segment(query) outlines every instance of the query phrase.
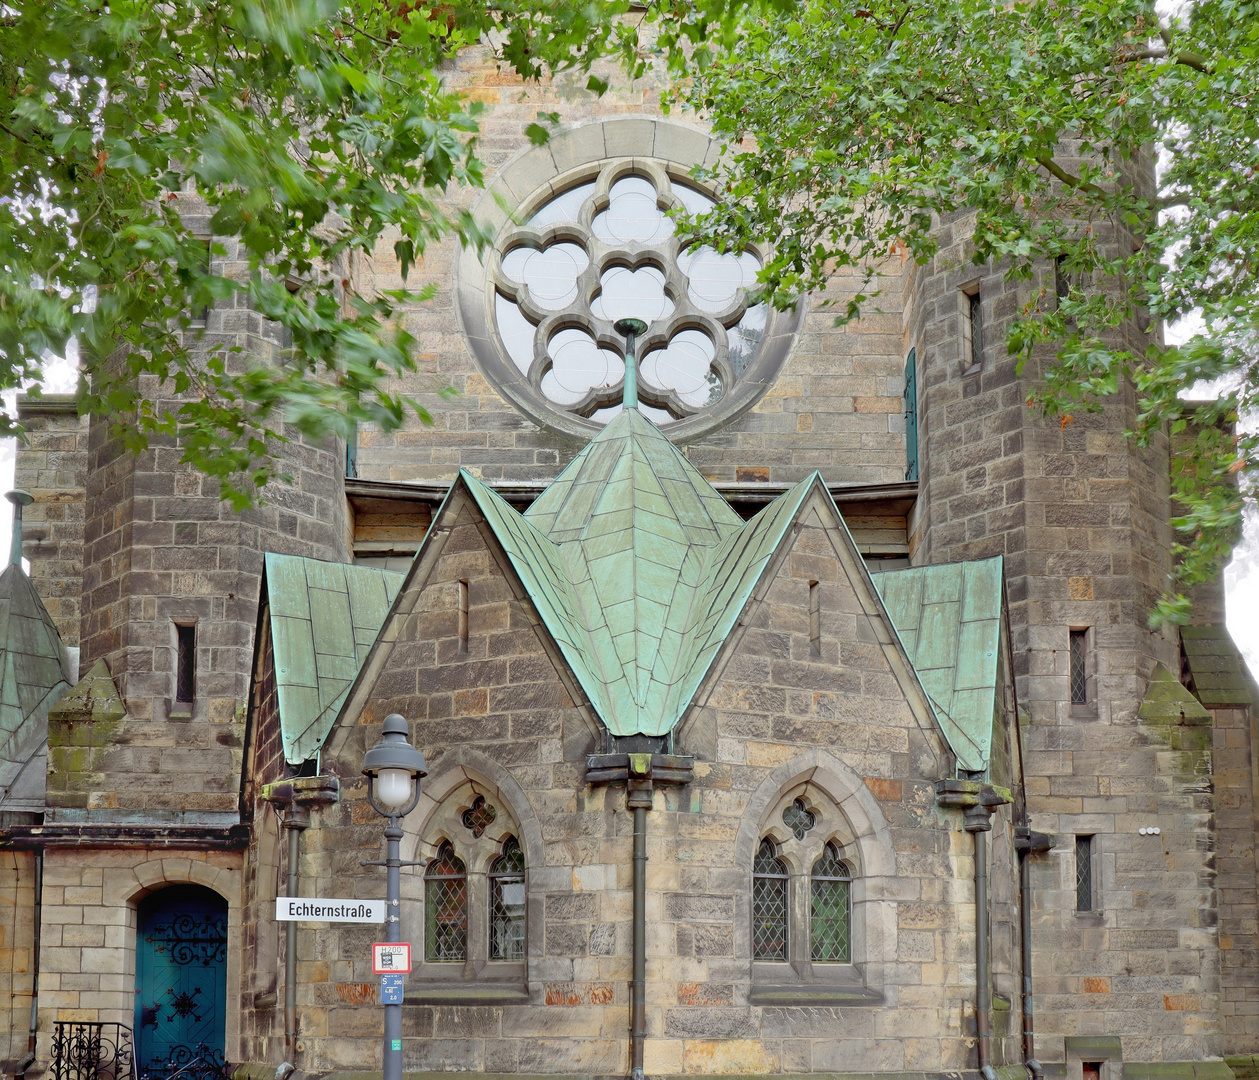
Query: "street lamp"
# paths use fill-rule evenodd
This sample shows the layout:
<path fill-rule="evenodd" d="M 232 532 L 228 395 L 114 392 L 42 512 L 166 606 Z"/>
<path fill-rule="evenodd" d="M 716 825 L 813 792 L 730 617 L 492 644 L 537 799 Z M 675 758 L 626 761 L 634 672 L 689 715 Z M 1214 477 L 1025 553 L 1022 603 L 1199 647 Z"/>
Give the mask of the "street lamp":
<path fill-rule="evenodd" d="M 368 798 L 373 808 L 389 820 L 386 829 L 387 905 L 386 942 L 401 942 L 399 915 L 400 891 L 400 842 L 404 833 L 398 821 L 414 809 L 420 798 L 420 779 L 426 775 L 426 763 L 423 754 L 408 742 L 408 724 L 404 717 L 393 712 L 384 718 L 381 739 L 365 753 L 362 772 L 369 777 Z M 400 1002 L 385 1005 L 383 1080 L 402 1080 L 402 1006 Z"/>

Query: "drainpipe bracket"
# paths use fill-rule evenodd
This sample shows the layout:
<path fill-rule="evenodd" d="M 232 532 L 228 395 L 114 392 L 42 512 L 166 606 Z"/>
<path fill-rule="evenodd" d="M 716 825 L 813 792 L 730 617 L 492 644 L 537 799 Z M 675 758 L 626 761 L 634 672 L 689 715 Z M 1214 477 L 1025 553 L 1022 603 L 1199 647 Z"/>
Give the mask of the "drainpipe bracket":
<path fill-rule="evenodd" d="M 340 800 L 340 782 L 336 776 L 315 776 L 313 777 L 295 777 L 263 785 L 261 798 L 275 805 L 299 804 L 308 807 L 334 805 Z"/>
<path fill-rule="evenodd" d="M 669 784 L 680 785 L 688 783 L 693 779 L 694 757 L 687 755 L 633 753 L 613 753 L 609 754 L 591 754 L 587 756 L 585 781 L 593 785 L 641 780 L 647 780 L 654 784 Z"/>
<path fill-rule="evenodd" d="M 1015 830 L 1015 848 L 1020 852 L 1031 854 L 1038 854 L 1051 850 L 1056 841 L 1055 835 L 1035 831 L 1026 826 L 1018 826 Z"/>
<path fill-rule="evenodd" d="M 969 832 L 992 831 L 991 815 L 997 807 L 1013 802 L 1011 791 L 1005 788 L 974 780 L 944 779 L 936 783 L 936 801 L 941 807 L 963 809 L 963 828 Z"/>

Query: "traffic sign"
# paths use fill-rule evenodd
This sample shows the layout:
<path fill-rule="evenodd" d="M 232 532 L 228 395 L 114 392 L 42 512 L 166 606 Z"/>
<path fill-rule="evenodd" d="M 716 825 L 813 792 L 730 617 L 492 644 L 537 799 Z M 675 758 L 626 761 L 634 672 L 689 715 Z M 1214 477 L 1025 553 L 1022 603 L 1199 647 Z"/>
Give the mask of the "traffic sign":
<path fill-rule="evenodd" d="M 356 923 L 384 923 L 386 919 L 386 902 L 382 900 L 329 899 L 300 897 L 277 897 L 276 902 L 276 919 L 283 921 L 314 921 Z"/>
<path fill-rule="evenodd" d="M 372 947 L 373 963 L 373 970 L 376 974 L 399 973 L 411 973 L 411 948 L 409 943 L 374 943 Z"/>

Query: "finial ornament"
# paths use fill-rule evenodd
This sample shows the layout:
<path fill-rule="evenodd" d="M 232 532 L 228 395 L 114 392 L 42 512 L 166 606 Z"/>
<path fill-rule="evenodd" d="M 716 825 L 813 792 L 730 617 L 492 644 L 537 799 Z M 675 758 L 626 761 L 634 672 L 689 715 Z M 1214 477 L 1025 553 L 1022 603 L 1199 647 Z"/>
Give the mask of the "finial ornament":
<path fill-rule="evenodd" d="M 14 506 L 11 540 L 10 564 L 21 566 L 22 558 L 22 521 L 23 507 L 30 504 L 34 501 L 34 496 L 26 490 L 16 489 L 8 492 L 4 497 Z"/>
<path fill-rule="evenodd" d="M 637 381 L 637 364 L 635 354 L 635 339 L 646 331 L 648 325 L 638 318 L 624 318 L 614 322 L 614 330 L 626 338 L 625 371 L 623 385 L 623 408 L 628 409 L 637 409 L 639 403 Z"/>

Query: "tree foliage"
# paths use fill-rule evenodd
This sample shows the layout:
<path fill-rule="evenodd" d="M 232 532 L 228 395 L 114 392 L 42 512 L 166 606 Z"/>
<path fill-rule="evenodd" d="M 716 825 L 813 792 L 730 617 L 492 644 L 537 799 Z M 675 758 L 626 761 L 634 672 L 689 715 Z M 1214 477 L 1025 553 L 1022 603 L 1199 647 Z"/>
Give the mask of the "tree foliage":
<path fill-rule="evenodd" d="M 1067 422 L 1074 412 L 1099 409 L 1131 379 L 1139 402 L 1131 436 L 1142 443 L 1164 428 L 1193 437 L 1173 465 L 1173 487 L 1179 505 L 1176 577 L 1154 618 L 1181 621 L 1189 611 L 1182 591 L 1215 573 L 1236 539 L 1245 490 L 1244 472 L 1259 464 L 1259 439 L 1230 433 L 1239 415 L 1259 407 L 1259 8 L 1255 0 L 1190 0 L 1181 16 L 1161 18 L 1150 0 L 862 1 L 803 0 L 787 19 L 749 20 L 739 47 L 700 71 L 679 97 L 709 117 L 730 148 L 720 168 L 730 202 L 692 226 L 692 232 L 725 249 L 769 236 L 776 246 L 762 285 L 782 305 L 806 290 L 823 289 L 836 266 L 862 270 L 864 287 L 840 319 L 853 319 L 877 292 L 877 266 L 897 244 L 922 263 L 936 254 L 939 215 L 970 214 L 975 222 L 970 254 L 975 263 L 997 262 L 1012 279 L 1030 280 L 1053 259 L 1067 288 L 1042 290 L 1012 323 L 1006 343 L 1022 364 L 1047 350 L 1056 355 L 1028 404 Z M 1207 330 L 1177 348 L 1161 345 L 1158 325 L 1200 310 Z M 1196 381 L 1218 379 L 1230 387 L 1216 403 L 1195 406 L 1180 395 Z M 1142 238 L 1136 250 L 1112 242 L 1118 224 Z M 1164 157 L 1157 185 L 1146 183 L 1152 147 Z M 1153 317 L 1138 346 L 1131 327 L 1144 325 Z"/>
<path fill-rule="evenodd" d="M 129 446 L 139 450 L 155 435 L 180 438 L 186 460 L 220 481 L 223 493 L 241 508 L 277 473 L 275 452 L 289 424 L 307 436 L 344 435 L 363 420 L 389 431 L 422 407 L 390 391 L 391 377 L 414 369 L 413 344 L 399 316 L 423 291 L 362 292 L 351 271 L 355 253 L 370 253 L 391 234 L 404 277 L 429 244 L 450 233 L 467 245 L 486 241 L 476 221 L 445 198 L 454 184 L 481 184 L 476 109 L 448 81 L 452 58 L 463 46 L 488 41 L 502 64 L 533 80 L 570 69 L 579 87 L 595 61 L 609 57 L 637 75 L 652 58 L 640 35 L 651 23 L 654 52 L 676 68 L 685 54 L 702 63 L 711 48 L 732 44 L 737 5 L 718 0 L 652 6 L 629 19 L 630 0 L 449 0 L 36 0 L 0 10 L 0 391 L 26 385 L 74 338 L 82 354 L 81 410 L 114 417 Z M 276 361 L 199 345 L 195 316 L 212 303 L 252 308 L 282 327 L 289 346 Z M 192 229 L 188 212 L 193 205 L 209 214 L 209 233 L 238 238 L 240 255 L 228 271 L 211 271 L 206 232 Z M 584 85 L 600 93 L 607 85 L 592 73 Z M 534 123 L 529 134 L 545 139 L 547 128 Z"/>

